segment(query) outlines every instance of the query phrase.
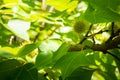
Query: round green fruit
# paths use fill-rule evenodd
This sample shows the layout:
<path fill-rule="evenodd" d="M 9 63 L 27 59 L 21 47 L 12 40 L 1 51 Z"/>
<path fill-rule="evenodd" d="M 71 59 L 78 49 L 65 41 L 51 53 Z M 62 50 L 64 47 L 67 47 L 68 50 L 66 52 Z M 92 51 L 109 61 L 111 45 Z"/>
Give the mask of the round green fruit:
<path fill-rule="evenodd" d="M 86 23 L 83 21 L 76 21 L 73 26 L 74 31 L 79 34 L 82 33 L 86 32 L 86 31 L 88 28 L 88 23 Z"/>

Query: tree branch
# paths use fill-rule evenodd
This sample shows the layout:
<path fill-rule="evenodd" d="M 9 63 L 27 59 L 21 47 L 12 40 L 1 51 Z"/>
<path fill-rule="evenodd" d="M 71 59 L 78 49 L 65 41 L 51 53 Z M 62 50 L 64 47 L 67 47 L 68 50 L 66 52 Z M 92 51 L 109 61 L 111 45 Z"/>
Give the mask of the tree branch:
<path fill-rule="evenodd" d="M 107 43 L 101 44 L 96 44 L 92 46 L 84 46 L 84 48 L 80 46 L 82 44 L 75 45 L 74 47 L 74 45 L 69 48 L 71 49 L 67 50 L 71 52 L 72 51 L 79 51 L 83 49 L 87 49 L 85 48 L 91 49 L 95 51 L 101 51 L 105 53 L 106 51 L 107 53 L 107 50 L 115 48 L 118 48 L 118 44 L 120 44 L 120 34 L 118 37 L 117 35 L 114 39 Z"/>
<path fill-rule="evenodd" d="M 81 40 L 79 44 L 81 44 L 86 40 L 89 33 L 90 32 L 93 25 L 94 24 L 91 24 L 86 34 L 85 33 L 85 37 Z"/>
<path fill-rule="evenodd" d="M 104 53 L 105 54 L 106 53 L 112 56 L 119 61 L 120 61 L 120 58 L 117 56 L 113 54 L 108 51 L 110 49 L 118 48 L 118 44 L 120 44 L 120 34 L 118 37 L 117 35 L 114 39 L 107 43 L 101 44 L 96 44 L 92 46 L 86 46 L 83 48 L 84 47 L 79 44 L 74 46 L 71 46 L 68 51 L 70 52 L 73 51 L 79 51 L 87 48 L 90 49 L 91 49 L 95 51 L 100 51 Z"/>

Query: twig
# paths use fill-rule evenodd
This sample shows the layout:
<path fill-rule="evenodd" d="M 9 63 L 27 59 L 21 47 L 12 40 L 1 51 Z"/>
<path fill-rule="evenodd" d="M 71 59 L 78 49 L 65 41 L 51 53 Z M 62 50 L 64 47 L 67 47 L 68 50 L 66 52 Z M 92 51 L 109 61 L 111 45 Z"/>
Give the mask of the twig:
<path fill-rule="evenodd" d="M 43 11 L 45 11 L 47 7 L 46 2 L 46 0 L 42 0 L 42 7 L 41 7 Z M 44 30 L 44 27 L 46 23 L 44 22 L 42 22 L 40 28 L 39 29 L 40 31 Z M 36 41 L 39 37 L 40 36 L 40 32 L 35 36 L 34 41 L 35 43 Z M 49 12 L 52 12 L 54 9 L 54 7 L 50 7 Z M 54 33 L 50 34 L 51 35 Z M 47 39 L 46 37 L 45 39 Z"/>
<path fill-rule="evenodd" d="M 114 36 L 114 22 L 112 22 L 111 29 L 111 35 L 110 39 L 112 39 Z"/>
<path fill-rule="evenodd" d="M 56 30 L 57 29 L 60 27 L 56 26 L 55 27 L 52 31 L 51 29 L 52 32 L 49 34 L 48 35 L 46 38 L 43 39 L 45 40 L 52 36 Z"/>
<path fill-rule="evenodd" d="M 47 6 L 46 4 L 46 0 L 42 0 L 42 10 L 45 11 Z"/>
<path fill-rule="evenodd" d="M 111 25 L 111 33 L 110 38 L 105 42 L 108 42 L 112 40 L 113 38 L 114 36 L 115 38 L 114 31 L 114 22 L 112 22 Z"/>
<path fill-rule="evenodd" d="M 33 42 L 37 42 L 36 41 L 39 37 L 40 33 L 38 33 L 35 37 L 33 41 Z"/>
<path fill-rule="evenodd" d="M 89 29 L 85 36 L 80 42 L 79 44 L 82 44 L 87 38 L 91 38 L 92 36 L 92 39 L 95 39 L 93 38 L 96 34 L 100 34 L 104 32 L 108 32 L 108 30 L 106 30 L 102 31 L 102 30 L 96 33 L 92 34 L 88 36 L 89 33 L 93 25 L 94 24 L 91 24 Z M 93 40 L 94 43 L 96 42 Z"/>
<path fill-rule="evenodd" d="M 86 34 L 85 33 L 85 37 L 81 40 L 79 44 L 81 44 L 86 40 L 89 33 L 90 32 L 93 25 L 94 24 L 91 24 Z"/>
<path fill-rule="evenodd" d="M 102 30 L 98 32 L 90 35 L 87 37 L 93 37 L 98 34 L 100 34 L 104 32 L 108 32 L 108 30 L 104 30 L 103 32 Z"/>

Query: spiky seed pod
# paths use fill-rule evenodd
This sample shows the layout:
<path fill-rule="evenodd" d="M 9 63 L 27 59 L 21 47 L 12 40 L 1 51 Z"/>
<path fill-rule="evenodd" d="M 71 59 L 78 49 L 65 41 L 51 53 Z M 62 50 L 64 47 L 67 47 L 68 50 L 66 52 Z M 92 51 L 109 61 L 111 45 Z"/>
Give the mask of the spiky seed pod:
<path fill-rule="evenodd" d="M 82 33 L 86 32 L 86 31 L 88 28 L 88 24 L 83 21 L 76 21 L 73 26 L 74 31 L 79 34 Z"/>

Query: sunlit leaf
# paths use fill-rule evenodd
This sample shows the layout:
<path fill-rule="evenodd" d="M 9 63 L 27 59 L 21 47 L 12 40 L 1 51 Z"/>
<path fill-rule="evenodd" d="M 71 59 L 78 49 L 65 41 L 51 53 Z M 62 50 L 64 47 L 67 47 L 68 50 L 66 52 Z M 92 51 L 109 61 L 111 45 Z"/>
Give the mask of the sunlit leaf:
<path fill-rule="evenodd" d="M 51 62 L 52 64 L 52 59 L 53 53 L 51 52 L 42 52 L 40 50 L 36 58 L 35 66 L 40 69 L 44 68 L 46 66 L 50 66 Z"/>
<path fill-rule="evenodd" d="M 50 80 L 52 79 L 55 80 L 59 80 L 60 73 L 58 72 L 60 71 L 56 71 L 50 68 L 46 68 L 45 70 L 46 74 L 47 72 Z"/>
<path fill-rule="evenodd" d="M 65 79 L 70 80 L 91 80 L 92 75 L 95 70 L 93 69 L 86 68 L 82 67 L 84 68 L 80 67 L 78 68 L 72 72 L 72 74 L 68 77 Z"/>
<path fill-rule="evenodd" d="M 118 80 L 114 72 L 115 72 L 115 68 L 116 70 L 115 66 L 114 66 L 107 64 L 102 64 L 105 69 L 106 70 L 102 72 L 98 72 L 104 77 L 105 80 Z"/>
<path fill-rule="evenodd" d="M 3 51 L 8 52 L 14 55 L 16 55 L 19 49 L 18 47 L 13 48 L 11 47 L 1 47 L 0 50 Z"/>
<path fill-rule="evenodd" d="M 47 0 L 47 4 L 55 7 L 55 9 L 60 10 L 58 11 L 63 11 L 67 9 L 71 9 L 71 10 L 75 8 L 77 6 L 77 2 L 79 1 L 75 1 L 65 0 L 56 0 L 58 1 L 54 0 Z M 74 5 L 73 6 L 73 4 L 74 4 Z M 71 7 L 71 5 L 72 5 L 72 6 Z"/>
<path fill-rule="evenodd" d="M 113 49 L 109 50 L 111 53 L 115 55 L 119 58 L 120 58 L 120 50 L 118 49 Z M 115 61 L 117 65 L 117 66 L 120 73 L 120 61 L 115 58 Z"/>
<path fill-rule="evenodd" d="M 71 46 L 67 43 L 63 43 L 58 49 L 58 50 L 53 53 L 53 61 L 57 61 L 58 60 L 63 56 L 66 54 L 67 54 L 67 52 L 70 47 Z"/>
<path fill-rule="evenodd" d="M 23 39 L 28 41 L 29 40 L 29 36 L 27 32 L 27 31 L 30 27 L 30 22 L 29 22 L 22 20 L 16 19 L 12 19 L 14 20 L 9 20 L 8 25 L 9 29 L 19 37 Z"/>
<path fill-rule="evenodd" d="M 34 50 L 39 47 L 40 43 L 38 42 L 39 43 L 28 44 L 24 46 L 19 50 L 17 55 L 20 56 L 24 56 L 28 54 Z"/>
<path fill-rule="evenodd" d="M 98 70 L 97 72 L 106 80 L 109 80 L 107 79 L 112 80 L 117 80 L 116 73 L 115 74 L 116 66 L 114 62 L 114 59 L 111 55 L 107 54 L 106 55 L 102 54 L 99 53 L 99 57 L 98 54 L 95 54 L 96 56 L 95 60 L 96 58 L 96 64 L 97 64 L 99 69 Z M 98 58 L 97 59 L 97 57 L 98 57 Z M 97 77 L 97 76 L 96 75 L 96 77 Z"/>
<path fill-rule="evenodd" d="M 21 1 L 27 4 L 32 7 L 36 6 L 35 5 L 35 2 L 34 4 L 35 0 L 23 0 Z"/>
<path fill-rule="evenodd" d="M 15 56 L 11 53 L 6 51 L 4 51 L 0 50 L 0 56 L 8 58 L 13 57 Z"/>
<path fill-rule="evenodd" d="M 18 0 L 3 0 L 4 3 L 14 3 L 18 2 Z"/>
<path fill-rule="evenodd" d="M 16 5 L 18 4 L 19 0 L 3 0 L 4 5 L 2 5 L 8 8 L 12 8 Z"/>
<path fill-rule="evenodd" d="M 68 11 L 71 11 L 69 12 L 73 11 L 74 11 L 74 10 L 77 6 L 78 5 L 78 1 L 76 0 L 77 1 L 72 1 L 67 5 L 68 9 Z"/>
<path fill-rule="evenodd" d="M 93 0 L 87 0 L 85 1 L 89 2 L 88 8 L 87 9 L 85 13 L 85 19 L 93 23 L 99 23 L 106 22 L 119 21 L 120 19 L 120 15 L 117 10 L 118 7 L 119 9 L 120 3 L 119 5 L 120 1 L 118 0 L 104 0 L 106 1 L 99 0 L 95 1 Z"/>
<path fill-rule="evenodd" d="M 119 31 L 120 11 L 120 0 L 0 0 L 0 80 L 119 80 L 120 78 L 120 60 L 119 62 L 120 56 L 120 44 L 116 45 L 116 41 L 118 43 L 116 40 L 118 38 L 120 30 Z M 81 19 L 84 20 L 84 19 L 93 24 L 92 29 L 88 30 L 88 35 L 86 35 L 86 32 L 80 34 L 74 33 L 73 28 L 74 22 Z M 115 41 L 115 45 L 111 46 L 113 49 L 109 50 L 108 51 L 109 47 L 101 51 L 97 51 L 93 50 L 101 45 L 108 44 L 108 45 Z M 110 42 L 106 40 L 112 37 L 114 38 L 110 40 Z M 85 40 L 83 43 L 79 44 L 81 40 Z M 111 30 L 111 23 L 112 21 L 113 30 Z M 110 52 L 111 53 L 107 53 L 107 51 Z M 112 35 L 112 33 L 116 33 Z M 30 42 L 30 44 L 27 43 Z"/>
<path fill-rule="evenodd" d="M 92 54 L 92 51 L 90 50 L 86 50 L 84 51 L 76 52 L 72 52 L 68 53 L 57 61 L 53 68 L 56 69 L 60 69 L 62 74 L 62 78 L 64 79 L 70 75 L 74 70 L 81 66 L 95 65 L 94 64 L 94 62 L 90 60 L 93 59 L 93 56 L 89 58 L 89 56 L 93 55 Z"/>
<path fill-rule="evenodd" d="M 41 51 L 46 52 L 44 53 L 51 51 L 56 51 L 59 47 L 60 46 L 59 42 L 57 42 L 53 40 L 49 40 L 47 41 L 43 41 L 40 46 L 41 47 L 39 47 Z"/>

